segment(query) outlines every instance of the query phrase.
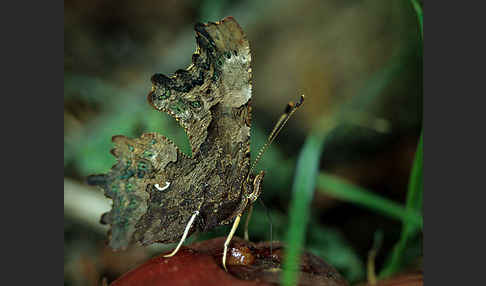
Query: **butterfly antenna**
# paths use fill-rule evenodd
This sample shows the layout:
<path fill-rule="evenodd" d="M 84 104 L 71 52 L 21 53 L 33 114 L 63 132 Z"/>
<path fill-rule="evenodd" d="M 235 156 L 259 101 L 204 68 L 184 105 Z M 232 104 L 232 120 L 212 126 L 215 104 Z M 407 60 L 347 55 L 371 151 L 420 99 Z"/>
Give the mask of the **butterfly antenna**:
<path fill-rule="evenodd" d="M 293 114 L 302 104 L 304 100 L 304 95 L 301 95 L 299 102 L 295 103 L 291 102 L 290 101 L 286 107 L 284 114 L 282 114 L 268 137 L 266 142 L 264 146 L 260 150 L 255 160 L 250 169 L 250 175 L 253 170 L 258 163 L 262 157 L 266 150 L 271 144 L 283 128 L 289 119 Z"/>

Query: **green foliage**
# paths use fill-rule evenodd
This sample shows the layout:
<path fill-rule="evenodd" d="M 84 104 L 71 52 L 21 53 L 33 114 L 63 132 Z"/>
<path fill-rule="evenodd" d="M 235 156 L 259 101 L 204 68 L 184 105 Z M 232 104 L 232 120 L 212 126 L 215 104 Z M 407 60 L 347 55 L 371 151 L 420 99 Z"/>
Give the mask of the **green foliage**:
<path fill-rule="evenodd" d="M 418 23 L 419 21 L 419 26 L 421 34 L 422 39 L 423 37 L 423 12 L 421 7 L 418 1 L 419 0 L 411 0 L 411 3 L 417 15 Z"/>
<path fill-rule="evenodd" d="M 411 212 L 422 212 L 423 192 L 423 136 L 421 135 L 416 152 L 409 183 L 407 196 L 406 209 Z M 404 221 L 402 229 L 401 238 L 395 246 L 388 260 L 380 274 L 380 278 L 386 278 L 396 273 L 403 267 L 406 262 L 404 256 L 406 255 L 407 247 L 412 239 L 419 234 L 421 227 L 408 221 Z"/>
<path fill-rule="evenodd" d="M 403 222 L 403 228 L 401 237 L 399 241 L 396 245 L 385 266 L 380 274 L 380 278 L 388 277 L 399 271 L 409 259 L 404 259 L 407 255 L 407 251 L 420 252 L 412 249 L 414 247 L 410 241 L 415 239 L 423 228 L 422 207 L 423 177 L 423 141 L 421 135 L 412 170 L 407 196 L 406 208 L 396 203 L 374 194 L 362 188 L 346 182 L 334 176 L 322 172 L 317 179 L 317 185 L 320 191 L 336 198 L 362 206 L 382 214 L 391 218 L 398 219 Z M 416 257 L 411 256 L 412 259 Z"/>
<path fill-rule="evenodd" d="M 407 204 L 405 208 L 396 203 L 376 195 L 364 189 L 345 182 L 333 176 L 324 173 L 317 175 L 319 168 L 318 164 L 325 137 L 328 132 L 310 134 L 299 156 L 293 187 L 293 194 L 290 209 L 290 221 L 287 239 L 288 247 L 282 279 L 283 285 L 295 285 L 298 278 L 296 271 L 305 236 L 309 213 L 309 206 L 315 185 L 322 191 L 339 199 L 365 207 L 389 217 L 401 220 L 404 226 L 401 237 L 380 276 L 385 277 L 395 273 L 403 266 L 405 253 L 410 239 L 418 234 L 424 224 L 421 213 L 422 199 L 422 138 L 420 142 L 408 191 Z M 356 97 L 335 114 L 329 116 L 330 120 L 326 123 L 337 120 L 341 123 L 347 122 L 358 123 L 361 115 L 355 111 L 361 110 L 366 111 L 388 85 L 393 78 L 400 74 L 403 69 L 402 55 L 395 55 L 389 65 L 374 75 L 366 82 L 360 95 Z M 419 20 L 421 35 L 423 35 L 422 20 L 422 10 L 415 0 L 411 0 Z M 325 257 L 330 261 L 338 256 L 329 255 L 333 252 L 329 248 L 327 253 L 322 252 L 320 257 Z M 347 279 L 353 281 L 353 277 L 350 273 L 346 273 Z M 333 128 L 326 128 L 327 131 Z"/>
<path fill-rule="evenodd" d="M 290 222 L 286 241 L 288 245 L 282 280 L 284 285 L 295 285 L 298 278 L 296 270 L 305 239 L 309 222 L 309 207 L 315 186 L 322 192 L 347 202 L 361 206 L 394 219 L 402 220 L 404 226 L 401 238 L 395 247 L 391 257 L 380 275 L 380 278 L 387 277 L 401 269 L 406 261 L 417 256 L 413 255 L 407 258 L 407 251 L 420 254 L 420 249 L 414 249 L 416 243 L 410 243 L 411 239 L 415 241 L 423 226 L 422 209 L 422 167 L 423 161 L 422 136 L 420 139 L 410 181 L 406 207 L 381 197 L 363 188 L 356 186 L 334 176 L 324 173 L 317 175 L 319 158 L 324 145 L 325 137 L 312 134 L 307 140 L 299 156 L 292 192 L 292 197 L 290 209 Z M 345 246 L 345 240 L 336 232 L 330 229 L 325 229 L 314 224 L 309 224 L 310 229 L 307 245 L 309 250 L 322 257 L 341 271 L 349 281 L 357 281 L 363 278 L 364 272 L 364 267 L 353 251 Z"/>
<path fill-rule="evenodd" d="M 297 273 L 300 261 L 300 254 L 302 250 L 305 238 L 305 234 L 309 219 L 310 203 L 313 197 L 319 166 L 321 151 L 324 141 L 323 133 L 314 133 L 308 137 L 300 154 L 297 163 L 296 173 L 292 190 L 292 197 L 289 214 L 290 218 L 289 230 L 286 241 L 288 245 L 283 266 L 284 271 L 282 278 L 283 285 L 295 285 L 298 278 Z"/>
<path fill-rule="evenodd" d="M 422 228 L 422 216 L 417 212 L 413 210 L 409 210 L 397 203 L 374 194 L 367 190 L 358 186 L 349 183 L 335 176 L 324 173 L 320 173 L 317 179 L 317 187 L 321 192 L 341 200 L 365 207 L 371 210 L 394 219 L 397 219 L 420 228 Z"/>
<path fill-rule="evenodd" d="M 405 259 L 407 252 L 407 248 L 410 248 L 411 243 L 410 241 L 416 238 L 419 234 L 422 228 L 408 221 L 403 222 L 401 237 L 395 246 L 380 274 L 380 278 L 386 278 L 398 272 L 409 259 Z M 422 132 L 419 140 L 411 173 L 408 188 L 406 205 L 406 209 L 410 212 L 422 212 L 423 198 L 423 132 Z M 417 15 L 421 36 L 423 41 L 423 12 L 418 0 L 411 0 L 411 3 Z"/>

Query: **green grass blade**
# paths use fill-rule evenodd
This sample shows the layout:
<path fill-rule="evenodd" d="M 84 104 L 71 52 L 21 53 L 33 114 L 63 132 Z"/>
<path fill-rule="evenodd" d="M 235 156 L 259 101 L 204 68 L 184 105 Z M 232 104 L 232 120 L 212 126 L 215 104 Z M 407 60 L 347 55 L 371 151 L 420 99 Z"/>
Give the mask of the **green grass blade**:
<path fill-rule="evenodd" d="M 422 212 L 423 197 L 423 133 L 422 131 L 418 144 L 414 162 L 411 173 L 408 188 L 406 207 L 406 210 Z M 404 256 L 408 243 L 419 231 L 415 225 L 408 223 L 403 223 L 401 236 L 399 241 L 396 244 L 391 254 L 387 260 L 379 276 L 381 279 L 389 277 L 399 271 L 404 263 Z M 423 41 L 423 12 L 418 0 L 411 0 L 411 3 L 417 15 L 421 36 Z"/>
<path fill-rule="evenodd" d="M 422 227 L 422 216 L 416 211 L 410 211 L 401 205 L 397 203 L 374 194 L 371 192 L 365 189 L 347 182 L 335 176 L 324 173 L 318 175 L 317 186 L 319 191 L 338 199 L 356 204 L 377 212 L 389 217 L 403 221 L 405 223 L 413 224 L 420 228 Z"/>
<path fill-rule="evenodd" d="M 421 34 L 422 40 L 423 38 L 423 11 L 418 1 L 419 0 L 411 0 L 411 3 L 417 15 L 417 17 L 419 24 Z"/>
<path fill-rule="evenodd" d="M 411 174 L 408 187 L 407 200 L 406 206 L 408 210 L 412 210 L 422 212 L 423 184 L 423 134 L 421 134 L 418 144 L 415 156 L 414 163 L 412 167 Z"/>
<path fill-rule="evenodd" d="M 410 177 L 407 198 L 407 202 L 406 206 L 407 210 L 412 211 L 422 212 L 423 178 L 423 132 L 420 137 Z M 380 278 L 385 278 L 390 276 L 399 271 L 404 263 L 403 259 L 409 240 L 418 233 L 419 229 L 414 224 L 408 223 L 403 223 L 401 238 L 395 246 L 380 275 Z"/>
<path fill-rule="evenodd" d="M 324 141 L 324 133 L 311 133 L 307 139 L 300 153 L 297 163 L 295 179 L 292 189 L 292 197 L 290 209 L 290 223 L 287 235 L 287 248 L 283 268 L 282 284 L 287 286 L 296 285 L 298 277 L 298 273 L 300 258 L 300 254 L 304 243 L 306 230 L 309 220 L 309 216 L 310 204 L 313 197 L 322 149 Z"/>

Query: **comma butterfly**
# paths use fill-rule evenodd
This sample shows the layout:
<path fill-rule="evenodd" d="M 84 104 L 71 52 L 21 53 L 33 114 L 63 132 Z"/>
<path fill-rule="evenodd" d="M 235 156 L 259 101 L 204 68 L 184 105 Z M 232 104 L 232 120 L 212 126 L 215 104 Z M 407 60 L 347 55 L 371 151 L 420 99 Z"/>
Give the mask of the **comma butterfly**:
<path fill-rule="evenodd" d="M 259 198 L 264 172 L 253 176 L 250 161 L 251 91 L 251 57 L 249 43 L 239 24 L 230 16 L 219 22 L 195 25 L 197 48 L 192 57 L 192 64 L 184 70 L 177 70 L 171 77 L 155 73 L 151 79 L 153 85 L 147 101 L 156 109 L 167 113 L 176 119 L 188 137 L 192 152 L 190 157 L 181 152 L 175 144 L 165 137 L 156 133 L 146 133 L 134 139 L 119 135 L 111 138 L 116 147 L 110 151 L 117 158 L 117 162 L 107 174 L 88 176 L 88 183 L 102 187 L 106 196 L 113 200 L 112 210 L 102 215 L 101 222 L 111 226 L 109 233 L 109 246 L 114 249 L 124 249 L 130 244 L 148 245 L 156 242 L 171 243 L 179 241 L 179 245 L 169 256 L 174 255 L 187 237 L 195 231 L 206 232 L 218 226 L 234 223 L 224 245 L 223 264 L 225 268 L 227 247 L 239 223 L 241 215 Z M 290 103 L 269 137 L 267 143 L 258 156 L 257 161 L 291 115 L 302 104 L 303 96 L 297 104 Z"/>

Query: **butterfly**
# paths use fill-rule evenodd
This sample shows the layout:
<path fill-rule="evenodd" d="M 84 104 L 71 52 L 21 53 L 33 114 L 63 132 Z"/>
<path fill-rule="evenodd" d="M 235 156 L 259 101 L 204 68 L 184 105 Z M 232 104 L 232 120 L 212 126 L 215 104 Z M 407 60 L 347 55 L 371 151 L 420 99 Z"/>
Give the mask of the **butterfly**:
<path fill-rule="evenodd" d="M 101 222 L 110 225 L 108 245 L 115 250 L 123 249 L 132 244 L 147 246 L 155 242 L 164 243 L 180 242 L 168 257 L 175 255 L 187 237 L 196 231 L 207 232 L 218 226 L 232 224 L 231 230 L 225 242 L 222 263 L 225 270 L 227 249 L 240 221 L 242 214 L 251 209 L 261 192 L 264 172 L 253 175 L 253 167 L 290 117 L 303 102 L 303 95 L 297 104 L 289 103 L 286 110 L 277 123 L 252 166 L 250 158 L 250 143 L 252 80 L 250 47 L 248 39 L 240 26 L 233 17 L 227 17 L 219 22 L 195 25 L 197 47 L 192 57 L 192 64 L 184 70 L 178 70 L 172 75 L 154 74 L 151 78 L 152 88 L 147 97 L 149 104 L 157 110 L 167 113 L 174 118 L 185 131 L 191 147 L 191 157 L 185 154 L 169 139 L 157 133 L 144 133 L 138 138 L 130 138 L 120 135 L 112 137 L 115 147 L 110 151 L 118 160 L 107 174 L 92 175 L 87 178 L 88 184 L 100 186 L 107 197 L 113 199 L 112 210 L 102 215 Z"/>

